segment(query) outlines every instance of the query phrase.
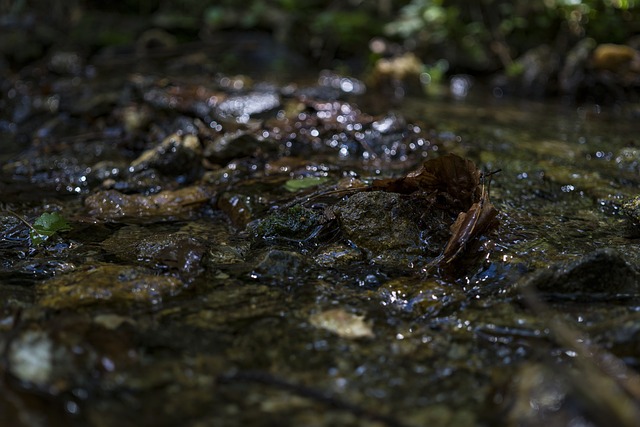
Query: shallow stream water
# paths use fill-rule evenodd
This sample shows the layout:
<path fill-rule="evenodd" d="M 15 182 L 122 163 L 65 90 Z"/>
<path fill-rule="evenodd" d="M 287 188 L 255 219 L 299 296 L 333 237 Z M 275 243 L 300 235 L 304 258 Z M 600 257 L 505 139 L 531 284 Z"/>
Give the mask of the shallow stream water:
<path fill-rule="evenodd" d="M 276 173 L 266 173 L 272 160 L 233 160 L 233 153 L 203 179 L 185 173 L 160 184 L 144 175 L 125 183 L 117 173 L 146 149 L 139 135 L 123 143 L 114 132 L 119 126 L 92 108 L 71 112 L 71 117 L 90 115 L 89 129 L 69 129 L 82 138 L 51 137 L 32 138 L 23 152 L 16 149 L 15 139 L 7 137 L 0 201 L 4 204 L 2 239 L 0 345 L 2 349 L 0 413 L 13 425 L 38 426 L 268 426 L 352 426 L 601 425 L 633 425 L 639 418 L 636 370 L 640 367 L 639 230 L 621 211 L 622 204 L 638 195 L 640 184 L 640 149 L 636 111 L 591 106 L 582 107 L 487 98 L 458 100 L 417 97 L 375 110 L 384 115 L 392 110 L 427 133 L 423 147 L 400 159 L 375 162 L 350 145 L 356 154 L 276 147 L 277 157 L 304 158 L 308 163 L 291 160 Z M 307 176 L 329 178 L 329 185 L 355 175 L 365 180 L 406 174 L 424 159 L 437 157 L 447 152 L 473 160 L 482 171 L 494 171 L 488 190 L 501 224 L 482 238 L 474 256 L 450 269 L 419 268 L 407 263 L 379 262 L 334 239 L 299 238 L 256 243 L 251 225 L 301 194 L 282 190 L 285 180 Z M 86 201 L 108 182 L 124 194 L 154 194 L 153 185 L 173 189 L 195 182 L 215 188 L 217 203 L 206 203 L 194 212 L 158 216 L 122 217 Z M 51 238 L 43 248 L 29 245 L 28 229 L 13 213 L 30 222 L 45 210 L 66 214 L 74 229 Z M 100 178 L 83 170 L 83 149 L 111 167 L 102 165 Z M 159 129 L 148 132 L 171 133 L 156 109 Z M 355 100 L 361 111 L 369 112 L 365 99 Z M 38 166 L 42 158 L 56 166 Z"/>

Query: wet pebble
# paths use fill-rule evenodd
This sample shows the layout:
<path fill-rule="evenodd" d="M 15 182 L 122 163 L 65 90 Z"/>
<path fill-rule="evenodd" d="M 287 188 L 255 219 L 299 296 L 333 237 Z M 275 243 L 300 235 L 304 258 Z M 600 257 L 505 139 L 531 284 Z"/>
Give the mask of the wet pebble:
<path fill-rule="evenodd" d="M 217 138 L 205 146 L 204 157 L 213 163 L 225 164 L 234 159 L 251 155 L 260 147 L 260 141 L 253 135 L 244 131 L 238 131 L 231 133 L 227 133 Z"/>
<path fill-rule="evenodd" d="M 254 273 L 257 278 L 278 279 L 291 279 L 303 275 L 303 271 L 307 265 L 305 258 L 301 255 L 295 252 L 274 249 L 269 251 L 264 255 L 255 268 Z"/>
<path fill-rule="evenodd" d="M 136 159 L 131 164 L 131 170 L 137 172 L 147 169 L 152 168 L 167 176 L 173 176 L 184 175 L 190 181 L 196 177 L 201 169 L 200 164 L 201 163 L 200 142 L 197 136 L 189 134 L 174 133 L 166 138 L 156 146 L 145 151 Z"/>
<path fill-rule="evenodd" d="M 311 325 L 331 332 L 343 338 L 353 339 L 358 338 L 372 338 L 375 336 L 372 329 L 371 323 L 364 320 L 364 316 L 353 314 L 341 308 L 337 308 L 312 314 L 309 319 Z"/>
<path fill-rule="evenodd" d="M 322 248 L 314 257 L 315 262 L 320 266 L 328 268 L 334 267 L 347 266 L 356 262 L 363 261 L 363 254 L 360 250 L 344 244 L 334 244 Z"/>

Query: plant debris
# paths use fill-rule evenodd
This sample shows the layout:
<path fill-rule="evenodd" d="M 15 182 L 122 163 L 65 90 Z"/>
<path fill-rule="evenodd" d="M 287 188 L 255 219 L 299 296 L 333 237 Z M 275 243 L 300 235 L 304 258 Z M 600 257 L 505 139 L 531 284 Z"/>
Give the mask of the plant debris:
<path fill-rule="evenodd" d="M 489 186 L 487 180 L 493 173 L 481 173 L 472 161 L 453 154 L 448 155 L 425 161 L 421 168 L 402 177 L 374 181 L 370 187 L 352 189 L 350 192 L 370 191 L 381 191 L 399 193 L 418 199 L 432 210 L 450 212 L 457 217 L 450 227 L 451 235 L 442 252 L 432 263 L 432 265 L 450 263 L 465 251 L 469 243 L 498 225 L 498 212 L 489 199 Z"/>

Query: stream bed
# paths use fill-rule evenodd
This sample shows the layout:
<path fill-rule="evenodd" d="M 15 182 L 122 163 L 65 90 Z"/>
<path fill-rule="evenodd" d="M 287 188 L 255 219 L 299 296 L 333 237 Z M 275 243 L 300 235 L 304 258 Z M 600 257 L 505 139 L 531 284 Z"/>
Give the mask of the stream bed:
<path fill-rule="evenodd" d="M 324 72 L 294 82 L 221 73 L 201 54 L 188 52 L 180 57 L 82 63 L 77 57 L 61 57 L 2 81 L 3 108 L 0 120 L 0 409 L 3 426 L 331 426 L 636 425 L 640 417 L 640 252 L 638 112 L 632 109 L 470 97 L 463 100 L 418 96 L 392 102 L 366 90 L 356 78 Z M 457 193 L 427 189 L 393 192 L 427 162 L 445 158 L 465 165 L 476 179 L 469 204 Z M 470 230 L 452 257 L 442 258 L 459 214 L 476 205 L 479 217 L 490 203 L 497 212 L 496 222 L 465 222 Z M 70 226 L 35 240 L 33 226 L 43 213 L 56 213 Z"/>

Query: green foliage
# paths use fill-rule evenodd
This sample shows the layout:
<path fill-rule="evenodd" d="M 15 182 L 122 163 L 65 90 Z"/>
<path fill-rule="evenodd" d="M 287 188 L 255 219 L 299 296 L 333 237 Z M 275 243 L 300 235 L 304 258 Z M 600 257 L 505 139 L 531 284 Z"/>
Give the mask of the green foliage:
<path fill-rule="evenodd" d="M 412 0 L 400 9 L 396 17 L 384 27 L 387 35 L 413 41 L 417 50 L 446 57 L 450 62 L 465 61 L 470 68 L 482 69 L 493 63 L 493 68 L 499 66 L 506 67 L 510 61 L 532 48 L 545 44 L 568 50 L 576 41 L 589 36 L 600 43 L 623 43 L 640 29 L 637 23 L 640 13 L 640 2 L 632 0 L 547 0 L 540 2 L 501 0 L 482 0 L 471 2 L 463 0 Z"/>
<path fill-rule="evenodd" d="M 352 46 L 360 43 L 366 48 L 367 36 L 374 36 L 379 29 L 377 24 L 370 14 L 365 10 L 347 11 L 349 10 L 326 10 L 319 13 L 311 23 L 311 28 L 313 32 L 324 37 L 325 39 L 329 38 L 347 45 Z"/>
<path fill-rule="evenodd" d="M 39 245 L 45 242 L 50 237 L 59 232 L 67 231 L 71 230 L 71 227 L 65 219 L 57 212 L 51 213 L 44 213 L 36 219 L 32 226 L 30 233 L 30 237 L 34 245 Z"/>
<path fill-rule="evenodd" d="M 632 35 L 640 33 L 640 0 L 548 0 L 540 1 L 518 0 L 406 0 L 325 2 L 320 0 L 220 0 L 215 2 L 154 0 L 110 2 L 66 2 L 55 0 L 35 7 L 36 16 L 45 16 L 55 23 L 56 37 L 63 31 L 72 43 L 91 48 L 134 43 L 141 33 L 151 27 L 158 27 L 190 37 L 226 29 L 259 30 L 273 33 L 275 39 L 302 53 L 324 62 L 319 66 L 338 66 L 334 59 L 364 59 L 369 53 L 367 47 L 372 38 L 386 35 L 402 46 L 414 51 L 425 63 L 432 63 L 439 59 L 446 59 L 454 70 L 462 68 L 472 71 L 494 71 L 498 68 L 505 68 L 526 51 L 543 44 L 551 46 L 561 54 L 569 50 L 579 39 L 592 38 L 599 43 L 625 43 Z M 29 10 L 23 0 L 13 3 L 10 13 L 25 14 Z M 40 32 L 50 24 L 43 22 L 35 28 Z M 10 45 L 29 46 L 24 41 Z M 39 56 L 35 50 L 27 57 Z"/>

